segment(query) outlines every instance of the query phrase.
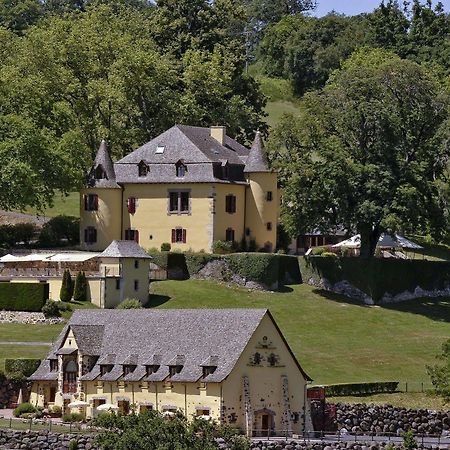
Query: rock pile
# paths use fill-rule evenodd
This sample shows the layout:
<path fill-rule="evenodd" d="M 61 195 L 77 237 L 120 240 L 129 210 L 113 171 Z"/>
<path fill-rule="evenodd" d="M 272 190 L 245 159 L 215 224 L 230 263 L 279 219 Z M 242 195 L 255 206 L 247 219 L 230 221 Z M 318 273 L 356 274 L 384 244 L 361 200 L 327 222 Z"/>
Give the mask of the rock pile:
<path fill-rule="evenodd" d="M 58 317 L 45 318 L 44 314 L 40 312 L 33 312 L 11 311 L 0 311 L 0 323 L 10 323 L 33 324 L 46 324 L 51 325 L 61 323 L 66 321 L 62 318 Z"/>
<path fill-rule="evenodd" d="M 385 433 L 391 433 L 399 435 L 408 430 L 411 429 L 417 434 L 439 435 L 450 436 L 450 411 L 412 410 L 414 409 L 398 408 L 390 405 L 344 404 L 336 404 L 336 417 L 338 430 L 354 434 Z"/>
<path fill-rule="evenodd" d="M 251 450 L 382 450 L 387 449 L 394 450 L 404 450 L 403 446 L 399 444 L 379 443 L 374 444 L 337 442 L 333 443 L 324 442 L 320 443 L 309 443 L 290 441 L 276 441 L 271 442 L 264 441 L 256 442 L 254 441 L 251 446 Z M 427 448 L 425 447 L 417 447 L 420 448 Z"/>

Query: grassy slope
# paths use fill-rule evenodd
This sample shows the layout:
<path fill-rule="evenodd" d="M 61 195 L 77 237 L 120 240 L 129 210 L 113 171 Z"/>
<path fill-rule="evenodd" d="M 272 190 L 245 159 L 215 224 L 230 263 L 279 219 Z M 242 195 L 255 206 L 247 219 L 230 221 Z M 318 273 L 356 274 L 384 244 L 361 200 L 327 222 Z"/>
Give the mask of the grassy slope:
<path fill-rule="evenodd" d="M 54 203 L 53 207 L 45 209 L 44 211 L 37 211 L 36 209 L 30 208 L 27 209 L 23 212 L 30 214 L 36 214 L 45 216 L 50 217 L 54 217 L 58 215 L 65 215 L 79 217 L 79 192 L 71 192 L 67 197 L 60 194 L 55 195 L 54 200 L 53 198 Z"/>
<path fill-rule="evenodd" d="M 369 307 L 350 302 L 338 296 L 321 292 L 307 285 L 292 286 L 292 292 L 282 293 L 249 292 L 238 288 L 231 288 L 211 282 L 190 280 L 182 282 L 170 281 L 154 283 L 153 288 L 158 295 L 153 298 L 151 305 L 164 308 L 248 307 L 269 308 L 275 317 L 298 359 L 316 383 L 325 383 L 394 380 L 414 382 L 417 387 L 420 381 L 429 382 L 424 365 L 433 363 L 442 343 L 450 334 L 450 304 L 448 299 L 405 302 L 391 308 Z"/>

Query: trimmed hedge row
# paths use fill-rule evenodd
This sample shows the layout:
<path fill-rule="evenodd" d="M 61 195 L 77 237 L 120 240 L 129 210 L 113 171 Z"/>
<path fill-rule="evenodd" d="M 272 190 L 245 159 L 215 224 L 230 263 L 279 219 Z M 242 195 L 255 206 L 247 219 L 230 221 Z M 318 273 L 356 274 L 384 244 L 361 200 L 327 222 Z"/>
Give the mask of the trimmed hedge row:
<path fill-rule="evenodd" d="M 330 397 L 341 396 L 354 396 L 371 394 L 382 393 L 392 393 L 397 391 L 399 381 L 393 382 L 376 382 L 354 383 L 345 383 L 332 385 L 328 385 L 324 386 L 325 388 L 326 396 Z"/>
<path fill-rule="evenodd" d="M 48 283 L 20 283 L 0 282 L 0 310 L 36 312 L 40 312 L 45 302 L 49 297 L 49 287 Z"/>
<path fill-rule="evenodd" d="M 311 256 L 299 259 L 304 280 L 312 279 L 316 282 L 323 278 L 334 284 L 340 281 L 346 280 L 352 285 L 368 295 L 377 303 L 386 293 L 394 295 L 407 291 L 413 292 L 418 287 L 427 290 L 439 290 L 450 286 L 450 262 L 444 261 L 410 260 L 376 258 L 366 259 L 351 257 L 336 257 Z"/>
<path fill-rule="evenodd" d="M 21 375 L 24 377 L 28 377 L 34 373 L 40 364 L 41 360 L 39 359 L 27 359 L 5 359 L 5 372 L 7 376 L 12 375 L 10 374 L 17 375 Z"/>
<path fill-rule="evenodd" d="M 201 253 L 187 253 L 152 252 L 148 253 L 154 258 L 152 262 L 160 267 L 169 271 L 185 272 L 187 278 L 197 274 L 211 261 L 222 260 L 227 262 L 232 272 L 248 280 L 264 283 L 269 286 L 273 284 L 277 281 L 282 284 L 297 284 L 302 282 L 298 258 L 293 256 L 277 254 L 257 253 L 238 253 L 222 255 Z"/>

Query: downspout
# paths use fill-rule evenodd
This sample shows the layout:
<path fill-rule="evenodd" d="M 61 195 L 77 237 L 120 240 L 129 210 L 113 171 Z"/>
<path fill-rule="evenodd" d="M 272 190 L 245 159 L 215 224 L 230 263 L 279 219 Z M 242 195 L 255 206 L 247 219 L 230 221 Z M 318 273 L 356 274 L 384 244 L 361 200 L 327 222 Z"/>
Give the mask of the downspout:
<path fill-rule="evenodd" d="M 123 238 L 123 214 L 124 214 L 123 210 L 124 194 L 124 190 L 122 186 L 121 187 L 121 197 L 120 216 L 120 240 L 124 239 Z"/>
<path fill-rule="evenodd" d="M 113 392 L 112 383 L 108 383 L 110 384 L 110 401 L 112 405 L 113 399 Z"/>
<path fill-rule="evenodd" d="M 155 386 L 155 390 L 156 402 L 156 411 L 158 411 L 159 410 L 158 405 L 158 383 L 156 382 L 154 382 Z"/>
<path fill-rule="evenodd" d="M 132 403 L 134 406 L 135 402 L 134 389 L 134 384 L 135 383 L 131 382 L 132 392 Z"/>
<path fill-rule="evenodd" d="M 223 425 L 224 423 L 223 406 L 223 385 L 221 381 L 220 386 L 220 409 L 219 413 L 220 417 L 220 424 Z"/>
<path fill-rule="evenodd" d="M 185 416 L 187 419 L 187 386 L 188 385 L 184 384 L 185 398 Z"/>

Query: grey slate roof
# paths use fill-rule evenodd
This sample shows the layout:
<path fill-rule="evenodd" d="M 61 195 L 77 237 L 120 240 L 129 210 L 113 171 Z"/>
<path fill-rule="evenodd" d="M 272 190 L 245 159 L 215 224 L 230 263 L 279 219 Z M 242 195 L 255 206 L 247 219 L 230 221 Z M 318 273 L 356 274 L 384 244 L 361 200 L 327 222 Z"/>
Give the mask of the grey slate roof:
<path fill-rule="evenodd" d="M 102 140 L 95 159 L 93 165 L 93 166 L 88 178 L 88 185 L 91 187 L 120 188 L 116 181 L 116 176 L 113 163 L 108 151 L 107 148 L 106 141 Z M 99 164 L 103 168 L 106 174 L 106 178 L 100 179 L 95 179 L 95 171 Z"/>
<path fill-rule="evenodd" d="M 127 240 L 115 240 L 98 256 L 100 257 L 125 258 L 152 259 L 152 257 L 146 253 L 144 249 L 138 245 L 135 241 Z"/>
<path fill-rule="evenodd" d="M 202 363 L 216 357 L 218 364 L 216 371 L 206 377 L 205 382 L 219 382 L 228 376 L 258 325 L 266 313 L 264 309 L 235 309 L 159 310 L 140 310 L 76 310 L 69 323 L 70 327 L 86 329 L 93 326 L 96 331 L 98 338 L 102 338 L 99 359 L 93 369 L 98 377 L 100 363 L 110 354 L 116 354 L 113 370 L 97 379 L 114 382 L 123 376 L 123 367 L 121 363 L 132 355 L 136 355 L 138 367 L 129 380 L 140 374 L 143 380 L 154 381 L 163 381 L 169 374 L 169 365 L 184 364 L 181 372 L 172 377 L 173 381 L 195 382 L 202 377 Z M 156 360 L 162 364 L 158 371 L 146 377 L 143 366 Z M 30 379 L 36 380 L 44 378 L 47 374 L 42 366 Z M 76 341 L 80 348 L 89 348 L 91 344 Z M 80 340 L 88 339 L 87 334 L 77 333 Z M 49 357 L 59 348 L 56 344 Z M 82 379 L 91 379 L 88 373 Z M 103 334 L 97 332 L 103 326 Z M 62 345 L 62 338 L 57 341 Z"/>
<path fill-rule="evenodd" d="M 258 130 L 248 156 L 244 170 L 244 173 L 255 172 L 270 172 L 272 171 L 269 166 L 261 135 Z"/>

